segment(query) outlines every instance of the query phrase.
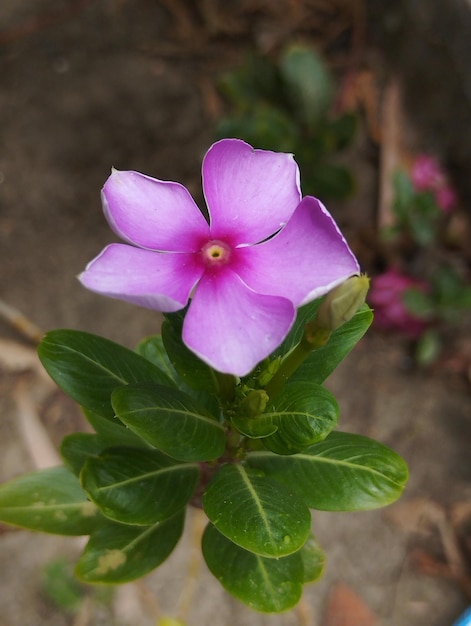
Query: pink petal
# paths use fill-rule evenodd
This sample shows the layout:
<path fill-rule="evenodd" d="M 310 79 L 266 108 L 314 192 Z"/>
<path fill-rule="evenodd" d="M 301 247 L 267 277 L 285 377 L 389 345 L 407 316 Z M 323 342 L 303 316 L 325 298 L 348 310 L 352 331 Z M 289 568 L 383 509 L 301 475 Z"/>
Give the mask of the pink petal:
<path fill-rule="evenodd" d="M 133 247 L 123 244 L 110 244 L 96 258 L 89 263 L 86 270 L 78 277 L 82 284 L 89 289 L 104 295 L 123 300 L 144 307 L 165 312 L 171 312 L 183 308 L 187 303 L 192 290 L 204 271 L 193 254 L 175 253 L 158 253 Z"/>
<path fill-rule="evenodd" d="M 198 250 L 201 246 L 201 240 L 208 240 L 209 230 L 207 222 L 186 188 L 178 183 L 158 180 L 133 171 L 123 171 L 113 170 L 102 191 L 102 199 L 105 216 L 114 232 L 124 240 L 141 247 L 164 251 L 189 252 Z"/>
<path fill-rule="evenodd" d="M 204 361 L 216 370 L 240 376 L 246 375 L 278 346 L 286 336 L 295 318 L 295 310 L 291 302 L 285 298 L 261 295 L 249 289 L 231 269 L 226 268 L 213 274 L 207 273 L 199 283 L 185 319 L 183 329 L 183 339 L 186 345 Z"/>
<path fill-rule="evenodd" d="M 203 188 L 211 219 L 211 238 L 216 239 L 229 240 L 232 245 L 256 243 L 263 240 L 277 232 L 290 218 L 301 198 L 298 167 L 292 155 L 261 150 L 255 150 L 245 142 L 235 139 L 225 139 L 213 144 L 203 160 Z"/>
<path fill-rule="evenodd" d="M 284 229 L 272 239 L 255 246 L 240 248 L 235 251 L 236 257 L 232 267 L 251 288 L 260 293 L 283 296 L 291 300 L 296 307 L 306 303 L 326 293 L 352 275 L 359 273 L 359 265 L 331 216 L 322 204 L 314 198 L 308 196 L 300 203 L 293 216 Z"/>

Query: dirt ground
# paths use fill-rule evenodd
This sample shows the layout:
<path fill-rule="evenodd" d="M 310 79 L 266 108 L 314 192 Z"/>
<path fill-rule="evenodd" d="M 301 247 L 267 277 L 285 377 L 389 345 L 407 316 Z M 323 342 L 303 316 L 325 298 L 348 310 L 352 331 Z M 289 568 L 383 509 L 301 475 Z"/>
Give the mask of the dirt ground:
<path fill-rule="evenodd" d="M 293 20 L 283 21 L 275 10 L 262 10 L 266 2 L 235 2 L 224 22 L 215 1 L 202 2 L 196 25 L 188 21 L 184 2 L 141 0 L 126 1 L 46 0 L 3 0 L 0 6 L 0 300 L 21 311 L 41 329 L 72 328 L 94 332 L 132 347 L 139 339 L 158 330 L 159 318 L 152 312 L 98 296 L 82 288 L 75 277 L 113 236 L 101 214 L 99 191 L 112 166 L 181 182 L 199 197 L 201 157 L 213 140 L 214 123 L 221 105 L 211 84 L 218 72 L 240 61 L 249 46 L 270 47 L 290 36 Z M 457 546 L 452 523 L 471 502 L 469 447 L 471 428 L 469 383 L 449 371 L 420 372 L 411 366 L 404 342 L 371 332 L 328 381 L 341 406 L 340 428 L 374 437 L 402 454 L 410 466 L 411 478 L 402 500 L 383 511 L 346 514 L 313 513 L 313 530 L 327 554 L 327 570 L 321 582 L 306 589 L 301 608 L 276 617 L 255 614 L 228 596 L 194 555 L 200 519 L 191 517 L 184 539 L 168 562 L 142 583 L 122 586 L 105 603 L 88 593 L 78 613 L 68 615 L 44 590 L 44 573 L 49 564 L 64 556 L 72 562 L 82 540 L 56 538 L 0 528 L 0 626 L 152 625 L 164 614 L 186 616 L 188 626 L 263 626 L 332 626 L 325 614 L 334 589 L 344 582 L 384 626 L 450 626 L 468 602 L 461 573 L 445 562 Z M 0 320 L 0 339 L 23 345 L 26 352 L 0 354 L 0 481 L 7 480 L 38 465 L 24 431 L 24 412 L 32 408 L 19 400 L 29 387 L 39 388 L 43 426 L 55 445 L 64 433 L 83 426 L 73 405 L 22 371 L 32 367 L 25 337 Z M 353 233 L 359 220 L 366 222 L 374 215 L 374 166 L 370 150 L 359 140 L 356 152 L 362 188 L 346 208 L 339 208 L 339 220 Z M 251 4 L 259 8 L 251 14 L 240 9 Z M 367 618 L 361 618 L 354 626 L 368 626 Z"/>

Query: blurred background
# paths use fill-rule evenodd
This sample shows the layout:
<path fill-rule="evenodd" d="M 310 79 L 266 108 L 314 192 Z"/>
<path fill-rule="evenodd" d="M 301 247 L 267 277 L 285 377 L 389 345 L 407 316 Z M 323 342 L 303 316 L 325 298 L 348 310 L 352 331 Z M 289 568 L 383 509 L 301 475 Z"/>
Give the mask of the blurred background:
<path fill-rule="evenodd" d="M 116 240 L 101 212 L 100 190 L 112 167 L 137 170 L 160 179 L 179 181 L 202 203 L 200 161 L 213 140 L 227 136 L 239 137 L 260 148 L 293 152 L 300 167 L 303 192 L 321 198 L 336 219 L 372 282 L 369 301 L 376 313 L 375 325 L 328 382 L 341 404 L 341 428 L 372 436 L 399 452 L 410 465 L 411 479 L 402 500 L 381 512 L 313 515 L 313 529 L 328 558 L 324 580 L 307 590 L 300 608 L 280 616 L 258 616 L 225 595 L 197 558 L 198 522 L 190 519 L 184 541 L 167 563 L 142 582 L 111 589 L 81 587 L 72 579 L 73 562 L 81 547 L 76 542 L 0 527 L 0 626 L 154 625 L 164 615 L 180 616 L 187 624 L 363 626 L 450 626 L 471 599 L 471 501 L 469 448 L 471 431 L 471 149 L 471 3 L 467 0 L 72 0 L 2 0 L 0 14 L 0 481 L 57 462 L 55 447 L 64 434 L 85 427 L 76 408 L 47 382 L 36 361 L 34 346 L 43 330 L 65 327 L 94 332 L 133 347 L 143 336 L 157 332 L 161 321 L 155 313 L 98 296 L 82 288 L 75 277 L 106 244 Z"/>

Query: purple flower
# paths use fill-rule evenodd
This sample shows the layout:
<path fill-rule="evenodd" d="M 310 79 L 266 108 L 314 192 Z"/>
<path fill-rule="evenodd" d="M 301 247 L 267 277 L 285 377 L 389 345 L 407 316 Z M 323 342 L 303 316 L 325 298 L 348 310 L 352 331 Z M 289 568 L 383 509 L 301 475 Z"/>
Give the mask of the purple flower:
<path fill-rule="evenodd" d="M 395 269 L 390 269 L 384 273 L 372 278 L 368 301 L 374 309 L 375 316 L 374 320 L 376 325 L 384 330 L 400 332 L 411 338 L 417 338 L 424 332 L 428 325 L 425 320 L 414 315 L 406 308 L 404 301 L 404 295 L 407 290 L 414 289 L 426 291 L 425 283 L 401 273 Z"/>
<path fill-rule="evenodd" d="M 224 139 L 214 144 L 205 155 L 202 168 L 203 188 L 210 218 L 208 223 L 185 187 L 177 183 L 159 180 L 131 171 L 113 171 L 101 192 L 105 215 L 113 231 L 132 246 L 118 243 L 109 245 L 87 267 L 79 278 L 84 286 L 99 293 L 163 312 L 179 311 L 192 299 L 183 324 L 183 340 L 187 347 L 216 370 L 241 376 L 248 373 L 283 341 L 292 326 L 298 307 L 326 293 L 359 270 L 358 264 L 335 223 L 323 205 L 313 197 L 301 198 L 298 167 L 291 155 L 254 149 L 241 140 Z"/>

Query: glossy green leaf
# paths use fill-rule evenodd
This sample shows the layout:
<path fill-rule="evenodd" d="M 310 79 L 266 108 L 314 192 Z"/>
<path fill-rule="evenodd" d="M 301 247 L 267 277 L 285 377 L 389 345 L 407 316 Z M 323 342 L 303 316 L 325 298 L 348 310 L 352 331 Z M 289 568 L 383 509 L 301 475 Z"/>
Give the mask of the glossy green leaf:
<path fill-rule="evenodd" d="M 333 432 L 323 441 L 313 445 L 298 454 L 290 456 L 281 456 L 268 452 L 253 452 L 248 455 L 249 466 L 264 472 L 273 479 L 296 490 L 310 508 L 334 511 L 348 511 L 372 509 L 390 504 L 400 496 L 408 478 L 407 465 L 401 457 L 385 446 L 364 436 L 340 432 Z"/>
<path fill-rule="evenodd" d="M 26 474 L 0 485 L 0 521 L 5 523 L 35 531 L 64 535 L 84 535 L 89 534 L 102 523 L 103 519 L 95 505 L 88 500 L 76 476 L 65 467 L 54 467 Z"/>
<path fill-rule="evenodd" d="M 115 390 L 112 396 L 113 407 L 119 417 L 131 430 L 153 446 L 176 459 L 184 461 L 201 461 L 215 459 L 223 454 L 226 441 L 223 427 L 208 411 L 204 406 L 182 391 L 158 385 L 135 384 Z"/>
<path fill-rule="evenodd" d="M 232 423 L 241 434 L 252 439 L 264 438 L 275 433 L 278 429 L 277 424 L 271 421 L 262 419 L 262 415 L 255 418 L 247 418 L 239 416 L 234 416 L 232 419 Z"/>
<path fill-rule="evenodd" d="M 316 582 L 323 574 L 325 566 L 325 555 L 313 535 L 311 534 L 308 539 L 299 552 L 302 559 L 304 572 L 304 583 Z"/>
<path fill-rule="evenodd" d="M 109 583 L 113 584 L 129 582 L 147 574 L 166 560 L 173 550 L 182 534 L 184 522 L 184 511 L 182 510 L 171 518 L 148 527 L 136 526 L 131 526 L 109 522 L 92 535 L 76 566 L 76 575 L 82 580 L 89 583 Z"/>
<path fill-rule="evenodd" d="M 322 297 L 315 300 L 299 308 L 297 312 L 295 321 L 291 329 L 286 338 L 274 354 L 278 356 L 283 356 L 290 352 L 300 341 L 303 335 L 305 324 L 314 318 L 322 301 Z"/>
<path fill-rule="evenodd" d="M 278 559 L 264 558 L 242 548 L 232 542 L 219 532 L 213 525 L 209 524 L 205 530 L 202 541 L 202 549 L 205 560 L 211 572 L 228 592 L 254 610 L 269 613 L 278 613 L 289 609 L 296 605 L 301 596 L 303 580 L 303 563 L 299 552 Z"/>
<path fill-rule="evenodd" d="M 158 367 L 163 372 L 174 382 L 176 386 L 180 386 L 181 380 L 171 363 L 163 343 L 162 334 L 156 334 L 144 339 L 137 345 L 136 350 L 137 353 L 151 362 Z"/>
<path fill-rule="evenodd" d="M 370 308 L 365 304 L 360 309 L 353 318 L 338 328 L 331 336 L 326 345 L 313 351 L 292 376 L 289 381 L 308 381 L 320 384 L 326 380 L 339 364 L 348 354 L 365 334 L 372 322 L 373 318 L 373 314 Z"/>
<path fill-rule="evenodd" d="M 62 441 L 60 448 L 61 455 L 67 467 L 78 477 L 84 464 L 89 457 L 100 454 L 109 445 L 99 435 L 90 433 L 74 433 L 66 436 Z"/>
<path fill-rule="evenodd" d="M 210 392 L 216 392 L 218 388 L 216 378 L 213 370 L 186 347 L 181 338 L 181 330 L 175 325 L 166 320 L 162 325 L 162 337 L 164 345 L 171 363 L 174 368 L 183 381 L 192 389 Z"/>
<path fill-rule="evenodd" d="M 339 409 L 336 400 L 329 391 L 317 384 L 304 381 L 288 383 L 265 412 L 253 418 L 245 418 L 241 416 L 237 416 L 232 419 L 234 426 L 244 435 L 251 438 L 264 438 L 264 445 L 278 454 L 293 454 L 326 437 L 336 427 Z"/>
<path fill-rule="evenodd" d="M 127 445 L 135 447 L 143 446 L 148 447 L 147 443 L 122 423 L 120 419 L 116 416 L 112 419 L 105 417 L 86 409 L 82 409 L 84 414 L 89 423 L 100 437 L 107 442 L 109 446 L 114 445 Z"/>
<path fill-rule="evenodd" d="M 310 47 L 299 45 L 293 45 L 284 52 L 280 62 L 280 69 L 282 78 L 287 90 L 287 94 L 301 122 L 305 124 L 312 132 L 329 110 L 333 95 L 333 83 L 332 78 L 320 56 Z"/>
<path fill-rule="evenodd" d="M 203 497 L 203 508 L 209 519 L 223 535 L 236 544 L 258 555 L 268 557 L 279 557 L 288 555 L 298 550 L 309 536 L 311 520 L 309 510 L 300 498 L 288 488 L 250 469 L 238 464 L 228 464 L 221 467 L 211 481 Z"/>
<path fill-rule="evenodd" d="M 156 450 L 148 450 L 125 447 L 106 448 L 99 456 L 91 456 L 85 464 L 80 476 L 82 485 L 91 499 L 108 518 L 123 523 L 141 525 L 149 525 L 170 517 L 187 504 L 193 493 L 199 477 L 199 468 L 197 464 L 179 463 Z"/>
<path fill-rule="evenodd" d="M 104 338 L 88 333 L 71 330 L 55 330 L 46 334 L 38 348 L 38 354 L 43 365 L 51 377 L 62 390 L 84 407 L 102 416 L 113 418 L 114 414 L 110 401 L 111 393 L 115 388 L 135 382 L 153 382 L 173 387 L 173 383 L 167 375 L 146 359 L 126 348 Z"/>
<path fill-rule="evenodd" d="M 256 419 L 263 423 L 273 424 L 277 426 L 276 432 L 264 440 L 264 444 L 271 450 L 280 454 L 293 454 L 324 438 L 336 427 L 339 411 L 337 401 L 329 391 L 317 384 L 308 382 L 294 382 L 286 385 L 268 410 Z"/>

